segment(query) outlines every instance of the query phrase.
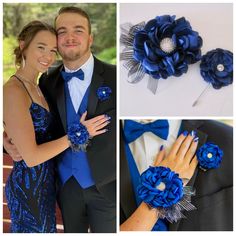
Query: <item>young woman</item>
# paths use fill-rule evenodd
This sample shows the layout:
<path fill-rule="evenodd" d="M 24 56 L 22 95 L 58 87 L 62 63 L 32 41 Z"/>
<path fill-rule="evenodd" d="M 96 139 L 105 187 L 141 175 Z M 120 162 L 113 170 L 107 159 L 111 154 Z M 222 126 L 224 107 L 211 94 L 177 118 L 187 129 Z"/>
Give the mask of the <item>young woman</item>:
<path fill-rule="evenodd" d="M 52 137 L 50 127 L 53 121 L 53 118 L 47 103 L 37 84 L 37 79 L 40 73 L 46 72 L 55 60 L 57 52 L 57 48 L 56 33 L 53 27 L 39 21 L 32 21 L 24 27 L 18 37 L 19 46 L 15 50 L 15 62 L 19 67 L 15 73 L 4 86 L 4 101 L 3 105 L 4 113 L 3 117 L 4 121 L 5 130 L 8 136 L 15 145 L 23 159 L 18 162 L 14 162 L 14 166 L 6 184 L 6 194 L 8 205 L 11 215 L 11 232 L 56 232 L 55 208 L 56 198 L 54 175 L 54 164 L 52 158 L 70 146 L 67 135 L 56 140 L 52 141 Z M 107 131 L 103 128 L 107 125 L 107 116 L 101 115 L 83 123 L 92 137 Z M 81 118 L 84 122 L 85 115 Z"/>

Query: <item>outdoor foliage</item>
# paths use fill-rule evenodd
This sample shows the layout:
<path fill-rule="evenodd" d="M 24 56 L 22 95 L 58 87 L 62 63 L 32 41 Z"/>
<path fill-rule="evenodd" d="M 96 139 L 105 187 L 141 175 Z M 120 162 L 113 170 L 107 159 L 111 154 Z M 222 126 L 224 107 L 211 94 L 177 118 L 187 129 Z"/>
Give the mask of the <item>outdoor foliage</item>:
<path fill-rule="evenodd" d="M 91 19 L 92 28 L 92 32 L 94 36 L 94 43 L 92 47 L 93 53 L 100 59 L 109 63 L 116 64 L 116 4 L 106 3 L 86 3 L 80 4 L 42 3 L 4 3 L 3 6 L 3 58 L 4 82 L 6 82 L 10 76 L 14 73 L 15 69 L 13 51 L 17 43 L 16 38 L 24 25 L 33 20 L 39 20 L 44 21 L 50 24 L 54 24 L 54 19 L 59 9 L 64 6 L 75 6 L 80 7 L 88 13 Z"/>

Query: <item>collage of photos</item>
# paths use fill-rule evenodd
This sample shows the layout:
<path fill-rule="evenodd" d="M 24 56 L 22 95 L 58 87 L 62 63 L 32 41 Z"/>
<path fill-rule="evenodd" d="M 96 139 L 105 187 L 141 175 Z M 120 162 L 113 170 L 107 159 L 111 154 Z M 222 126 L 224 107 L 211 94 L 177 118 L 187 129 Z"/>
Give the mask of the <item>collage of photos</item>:
<path fill-rule="evenodd" d="M 48 0 L 48 2 L 18 1 L 1 1 L 3 29 L 2 34 L 3 137 L 2 188 L 2 233 L 111 233 L 118 234 L 145 231 L 233 231 L 233 129 L 234 125 L 233 98 L 233 21 L 234 3 L 177 3 L 121 1 L 68 2 Z"/>

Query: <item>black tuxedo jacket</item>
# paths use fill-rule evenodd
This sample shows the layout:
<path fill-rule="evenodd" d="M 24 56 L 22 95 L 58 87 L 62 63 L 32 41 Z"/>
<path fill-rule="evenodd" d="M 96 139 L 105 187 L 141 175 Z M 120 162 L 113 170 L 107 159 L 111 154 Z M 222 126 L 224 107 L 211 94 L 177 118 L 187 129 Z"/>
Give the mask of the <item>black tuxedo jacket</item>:
<path fill-rule="evenodd" d="M 231 127 L 215 121 L 199 121 L 193 120 L 189 121 L 185 120 L 182 123 L 182 129 L 187 131 L 196 130 L 199 138 L 199 143 L 198 147 L 209 141 L 213 142 L 219 146 L 224 152 L 223 161 L 218 169 L 209 170 L 205 172 L 197 167 L 193 176 L 188 185 L 194 186 L 196 190 L 196 195 L 192 198 L 192 202 L 197 208 L 197 210 L 186 212 L 185 210 L 184 214 L 187 218 L 181 220 L 174 224 L 169 224 L 169 230 L 174 231 L 228 231 L 233 230 L 233 133 Z M 120 140 L 121 149 L 120 152 L 120 222 L 121 224 L 134 212 L 137 207 L 135 202 L 134 193 L 132 189 L 130 175 L 128 170 L 128 166 L 125 155 L 123 133 L 123 129 L 121 129 Z"/>
<path fill-rule="evenodd" d="M 90 86 L 89 99 L 88 98 L 87 119 L 89 119 L 104 114 L 111 116 L 111 122 L 107 127 L 109 131 L 101 135 L 96 136 L 92 139 L 91 144 L 87 151 L 88 161 L 98 190 L 104 194 L 108 198 L 113 201 L 115 201 L 116 195 L 116 140 L 116 67 L 102 62 L 94 57 L 94 69 L 92 79 Z M 40 79 L 39 83 L 43 93 L 48 102 L 49 106 L 54 118 L 53 125 L 53 134 L 55 139 L 66 134 L 66 106 L 64 88 L 64 81 L 60 73 L 63 69 L 63 65 L 61 65 L 51 71 L 48 75 L 44 74 Z M 111 87 L 112 93 L 109 99 L 104 101 L 99 100 L 96 94 L 97 89 L 102 86 Z"/>

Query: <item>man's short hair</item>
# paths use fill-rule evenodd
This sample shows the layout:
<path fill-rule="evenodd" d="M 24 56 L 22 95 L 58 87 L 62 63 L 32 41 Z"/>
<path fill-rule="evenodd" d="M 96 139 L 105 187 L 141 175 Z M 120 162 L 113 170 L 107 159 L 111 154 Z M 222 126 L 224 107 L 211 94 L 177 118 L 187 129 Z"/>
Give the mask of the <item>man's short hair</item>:
<path fill-rule="evenodd" d="M 58 12 L 57 16 L 55 18 L 54 22 L 54 26 L 56 26 L 56 21 L 59 15 L 65 13 L 75 13 L 80 15 L 86 18 L 88 22 L 88 26 L 89 34 L 91 34 L 91 24 L 89 15 L 82 9 L 78 7 L 70 6 L 66 6 L 68 7 L 62 7 Z"/>

